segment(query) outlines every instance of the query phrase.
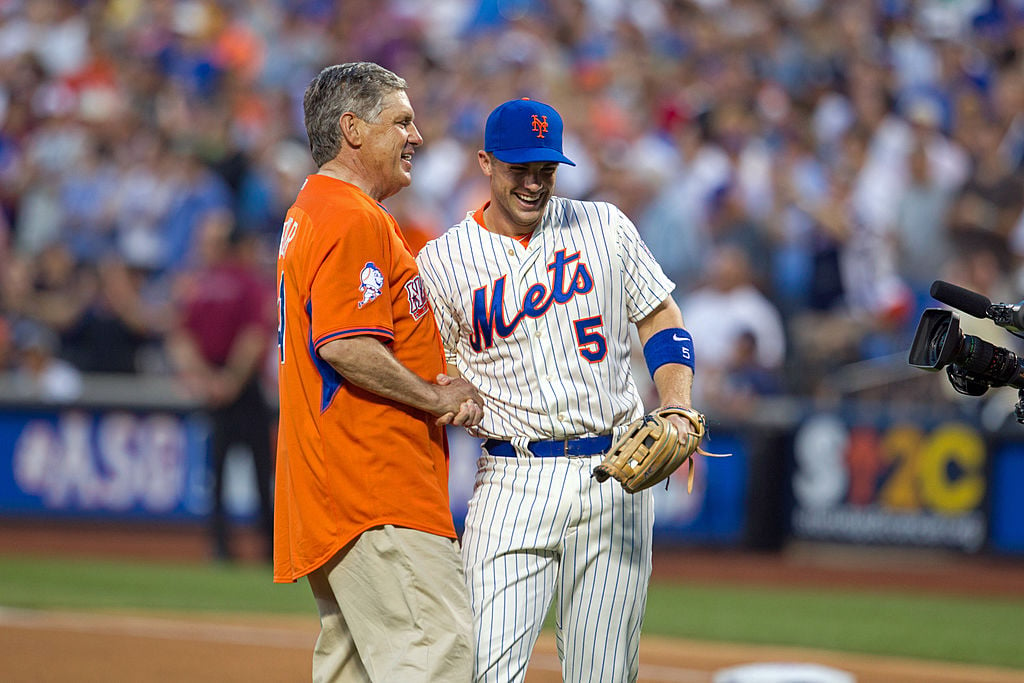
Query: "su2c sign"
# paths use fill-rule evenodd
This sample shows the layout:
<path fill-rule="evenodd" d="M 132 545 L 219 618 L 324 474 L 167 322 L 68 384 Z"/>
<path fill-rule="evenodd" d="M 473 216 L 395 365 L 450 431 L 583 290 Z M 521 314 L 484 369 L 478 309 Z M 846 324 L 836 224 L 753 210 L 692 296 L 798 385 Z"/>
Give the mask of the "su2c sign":
<path fill-rule="evenodd" d="M 852 426 L 836 415 L 821 414 L 811 417 L 798 428 L 794 441 L 793 507 L 792 530 L 796 537 L 870 544 L 891 544 L 957 548 L 968 551 L 980 550 L 986 539 L 986 521 L 983 507 L 987 490 L 986 466 L 989 457 L 985 441 L 974 427 L 961 422 L 946 422 L 928 430 L 919 423 L 896 423 L 883 427 L 869 424 Z"/>

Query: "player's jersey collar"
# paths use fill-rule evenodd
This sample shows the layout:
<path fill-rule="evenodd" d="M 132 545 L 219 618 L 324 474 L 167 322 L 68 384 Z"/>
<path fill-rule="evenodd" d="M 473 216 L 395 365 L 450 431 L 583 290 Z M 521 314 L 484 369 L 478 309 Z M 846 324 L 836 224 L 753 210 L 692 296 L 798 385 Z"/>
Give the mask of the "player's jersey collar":
<path fill-rule="evenodd" d="M 472 218 L 480 227 L 491 233 L 485 222 L 484 212 L 490 204 L 489 199 L 478 209 L 472 213 Z M 529 233 L 519 236 L 511 237 L 525 248 L 528 247 L 530 241 L 535 234 L 540 225 Z"/>

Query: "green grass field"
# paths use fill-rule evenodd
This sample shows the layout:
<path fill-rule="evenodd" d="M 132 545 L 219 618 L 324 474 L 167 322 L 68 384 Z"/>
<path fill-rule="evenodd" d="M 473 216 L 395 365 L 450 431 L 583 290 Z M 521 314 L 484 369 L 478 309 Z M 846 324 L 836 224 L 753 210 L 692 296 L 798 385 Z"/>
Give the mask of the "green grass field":
<path fill-rule="evenodd" d="M 645 633 L 720 641 L 808 647 L 842 651 L 954 661 L 1024 669 L 1024 600 L 914 595 L 887 592 L 802 590 L 790 588 L 747 588 L 709 584 L 672 585 L 653 583 L 650 590 Z M 40 609 L 195 611 L 279 614 L 304 614 L 317 618 L 309 587 L 303 582 L 292 585 L 272 585 L 268 567 L 164 564 L 100 560 L 76 560 L 0 555 L 0 606 Z"/>

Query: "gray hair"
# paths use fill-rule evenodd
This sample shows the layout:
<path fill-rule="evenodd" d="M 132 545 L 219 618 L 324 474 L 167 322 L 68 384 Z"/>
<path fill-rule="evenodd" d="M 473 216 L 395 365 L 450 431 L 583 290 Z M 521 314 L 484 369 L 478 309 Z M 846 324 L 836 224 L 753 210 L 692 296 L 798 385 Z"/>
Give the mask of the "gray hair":
<path fill-rule="evenodd" d="M 349 111 L 364 121 L 375 122 L 383 108 L 382 100 L 394 91 L 405 91 L 408 86 L 405 80 L 385 68 L 370 62 L 353 62 L 326 67 L 311 81 L 304 93 L 303 101 L 305 125 L 313 159 L 318 167 L 335 158 L 341 148 L 342 139 L 339 122 L 342 115 Z"/>

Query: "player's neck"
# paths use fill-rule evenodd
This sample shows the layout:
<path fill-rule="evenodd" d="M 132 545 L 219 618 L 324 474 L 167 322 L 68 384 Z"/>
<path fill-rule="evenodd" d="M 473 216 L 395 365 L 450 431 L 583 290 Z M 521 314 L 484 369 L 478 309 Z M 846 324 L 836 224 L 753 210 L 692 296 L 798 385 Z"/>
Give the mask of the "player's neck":
<path fill-rule="evenodd" d="M 499 210 L 495 208 L 493 202 L 488 202 L 481 211 L 481 225 L 490 232 L 515 239 L 524 245 L 540 223 L 529 226 L 519 225 L 507 219 Z"/>

